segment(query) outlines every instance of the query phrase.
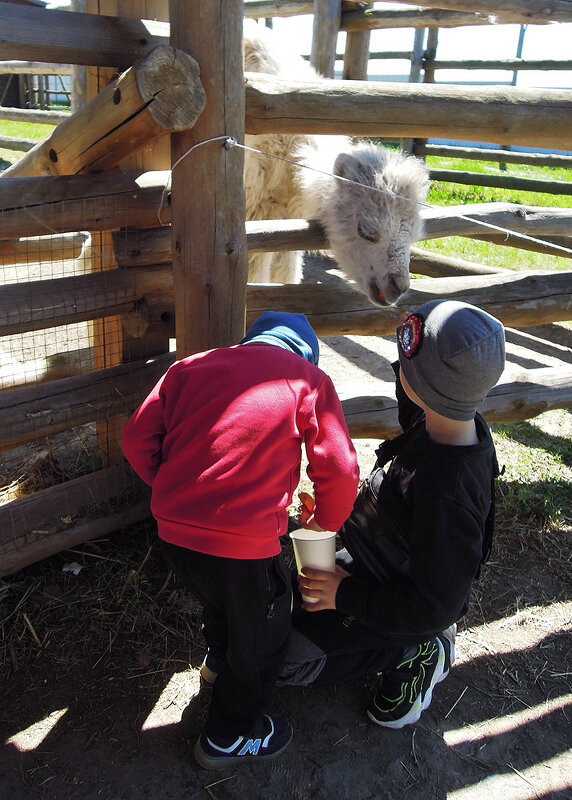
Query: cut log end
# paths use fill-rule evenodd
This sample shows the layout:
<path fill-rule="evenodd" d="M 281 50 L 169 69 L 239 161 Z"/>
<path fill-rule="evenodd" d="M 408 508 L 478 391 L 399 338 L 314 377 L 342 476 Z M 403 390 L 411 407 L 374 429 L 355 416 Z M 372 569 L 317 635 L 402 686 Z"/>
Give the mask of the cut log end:
<path fill-rule="evenodd" d="M 192 127 L 206 106 L 206 95 L 200 79 L 200 71 L 198 63 L 186 52 L 167 46 L 158 46 L 138 64 L 136 70 L 136 78 L 137 86 L 142 98 L 148 105 L 148 111 L 156 122 L 167 131 L 187 130 Z"/>

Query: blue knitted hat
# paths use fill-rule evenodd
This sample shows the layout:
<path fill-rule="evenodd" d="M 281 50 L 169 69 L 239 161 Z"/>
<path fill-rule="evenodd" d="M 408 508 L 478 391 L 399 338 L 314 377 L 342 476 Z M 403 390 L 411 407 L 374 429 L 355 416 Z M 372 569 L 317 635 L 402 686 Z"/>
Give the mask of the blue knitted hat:
<path fill-rule="evenodd" d="M 319 347 L 317 338 L 305 315 L 282 312 L 266 311 L 250 327 L 240 344 L 263 343 L 274 345 L 290 351 L 317 366 L 319 359 Z"/>

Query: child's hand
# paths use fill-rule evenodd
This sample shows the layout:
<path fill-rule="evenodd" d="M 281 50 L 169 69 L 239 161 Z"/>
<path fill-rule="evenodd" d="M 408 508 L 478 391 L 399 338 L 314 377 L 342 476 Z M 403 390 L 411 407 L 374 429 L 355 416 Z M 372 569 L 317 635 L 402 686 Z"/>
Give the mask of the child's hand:
<path fill-rule="evenodd" d="M 317 598 L 317 602 L 311 603 L 304 603 L 303 608 L 310 612 L 329 609 L 334 611 L 336 607 L 335 602 L 337 589 L 342 580 L 350 574 L 340 567 L 336 565 L 335 572 L 331 572 L 307 567 L 298 575 L 298 581 L 301 592 L 306 596 Z"/>
<path fill-rule="evenodd" d="M 301 491 L 299 493 L 299 498 L 302 505 L 302 510 L 300 516 L 300 525 L 306 529 L 313 530 L 320 532 L 324 530 L 317 523 L 314 518 L 315 500 L 313 496 L 305 492 Z"/>

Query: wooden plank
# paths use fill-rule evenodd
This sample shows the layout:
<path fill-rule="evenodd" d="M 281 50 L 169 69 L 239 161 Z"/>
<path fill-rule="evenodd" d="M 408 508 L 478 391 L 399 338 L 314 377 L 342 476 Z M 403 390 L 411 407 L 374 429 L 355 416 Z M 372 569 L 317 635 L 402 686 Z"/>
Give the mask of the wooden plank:
<path fill-rule="evenodd" d="M 461 275 L 479 275 L 496 274 L 509 271 L 500 268 L 476 263 L 461 259 L 449 257 L 412 247 L 410 257 L 410 273 L 415 274 L 420 274 L 431 277 L 451 277 Z"/>
<path fill-rule="evenodd" d="M 0 451 L 5 451 L 17 446 L 87 423 L 101 421 L 120 414 L 130 414 L 174 360 L 174 354 L 168 353 L 149 360 L 119 365 L 85 375 L 72 377 L 0 392 L 0 419 L 5 426 L 0 443 Z"/>
<path fill-rule="evenodd" d="M 12 59 L 112 67 L 126 69 L 153 50 L 156 46 L 168 44 L 169 28 L 164 23 L 91 14 L 17 5 L 0 2 L 0 26 L 2 30 L 2 60 Z"/>
<path fill-rule="evenodd" d="M 162 46 L 157 48 L 126 71 L 89 101 L 17 162 L 4 171 L 4 177 L 28 177 L 40 175 L 64 175 L 108 170 L 128 156 L 169 131 L 186 130 L 192 127 L 204 108 L 206 99 L 199 75 L 199 65 L 189 54 L 168 46 Z"/>
<path fill-rule="evenodd" d="M 328 78 L 334 78 L 335 59 L 338 33 L 340 29 L 341 7 L 341 0 L 315 0 L 314 5 L 313 31 L 310 62 L 317 72 Z"/>
<path fill-rule="evenodd" d="M 527 249 L 527 243 L 517 236 L 510 237 L 504 230 L 511 230 L 534 237 L 542 237 L 547 243 L 546 250 L 557 255 L 565 255 L 549 247 L 549 237 L 553 237 L 558 245 L 559 238 L 568 233 L 572 224 L 572 209 L 560 209 L 503 203 L 490 203 L 447 207 L 430 207 L 421 209 L 421 215 L 425 222 L 424 239 L 431 239 L 454 235 L 482 238 L 500 243 L 504 242 Z M 318 223 L 292 219 L 288 220 L 247 221 L 246 226 L 248 248 L 250 252 L 273 252 L 285 250 L 314 250 L 328 247 L 324 231 Z M 156 229 L 148 231 L 123 231 L 114 235 L 115 251 L 119 264 L 123 266 L 163 263 L 170 261 L 170 246 L 167 240 L 167 229 Z M 486 225 L 494 225 L 503 229 L 499 231 L 490 230 Z M 538 244 L 533 249 L 542 249 Z"/>
<path fill-rule="evenodd" d="M 49 74 L 50 75 L 71 75 L 71 66 L 59 63 L 46 63 L 34 61 L 9 60 L 7 61 L 0 61 L 0 73 L 8 74 L 41 75 Z"/>
<path fill-rule="evenodd" d="M 572 98 L 569 91 L 553 89 L 522 89 L 514 87 L 471 87 L 425 84 L 421 85 L 339 80 L 308 83 L 290 81 L 256 73 L 246 73 L 246 132 L 250 134 L 275 133 L 306 133 L 325 134 L 342 133 L 355 136 L 374 136 L 391 138 L 445 138 L 463 141 L 475 141 L 547 148 L 566 149 L 569 145 L 569 131 L 572 126 Z"/>
<path fill-rule="evenodd" d="M 529 234 L 533 236 L 569 236 L 572 219 L 572 209 L 562 208 L 550 208 L 539 206 L 528 206 L 506 203 L 484 203 L 456 206 L 424 208 L 422 212 L 424 223 L 424 238 L 440 238 L 446 236 L 476 236 L 481 233 L 488 233 L 486 226 L 493 225 L 518 233 Z M 504 234 L 503 230 L 496 233 Z"/>
<path fill-rule="evenodd" d="M 519 151 L 509 151 L 500 149 L 468 148 L 442 145 L 416 144 L 413 153 L 418 156 L 436 156 L 503 163 L 520 164 L 527 164 L 538 166 L 563 167 L 567 169 L 572 169 L 572 156 L 565 156 L 541 153 L 527 153 Z"/>
<path fill-rule="evenodd" d="M 420 0 L 416 0 L 416 5 L 432 9 L 451 9 L 492 15 L 496 23 L 547 24 L 558 22 L 572 22 L 572 9 L 569 0 Z M 409 3 L 411 0 L 396 0 L 400 2 Z"/>
<path fill-rule="evenodd" d="M 342 79 L 347 80 L 368 80 L 368 66 L 370 55 L 370 47 L 371 31 L 350 31 L 347 33 L 345 50 L 343 61 Z M 371 3 L 366 7 L 373 7 Z"/>
<path fill-rule="evenodd" d="M 572 367 L 552 367 L 506 373 L 478 408 L 488 423 L 506 423 L 526 420 L 553 409 L 572 407 Z M 341 398 L 347 424 L 352 438 L 392 438 L 400 432 L 397 416 L 397 404 L 394 393 L 394 384 L 381 382 L 372 394 Z"/>
<path fill-rule="evenodd" d="M 144 489 L 140 481 L 122 467 L 114 466 L 94 473 L 59 484 L 0 506 L 0 576 L 8 575 L 30 564 L 59 552 L 136 522 L 149 515 L 149 492 Z"/>
<path fill-rule="evenodd" d="M 22 109 L 18 108 L 2 107 L 0 110 L 0 120 L 30 123 L 35 123 L 51 125 L 55 126 L 69 119 L 69 113 L 56 111 L 32 109 Z"/>
<path fill-rule="evenodd" d="M 314 7 L 313 0 L 293 0 L 290 2 L 279 0 L 272 2 L 268 0 L 244 0 L 244 17 L 259 19 L 260 18 L 283 17 L 294 16 L 313 13 Z"/>
<path fill-rule="evenodd" d="M 516 58 L 514 59 L 504 59 L 494 60 L 478 59 L 456 60 L 435 60 L 430 63 L 433 70 L 442 69 L 485 70 L 531 71 L 567 71 L 572 69 L 572 61 L 567 60 L 529 59 Z"/>
<path fill-rule="evenodd" d="M 164 291 L 173 292 L 172 268 L 166 265 L 154 267 L 150 266 L 133 269 L 111 269 L 106 271 L 93 272 L 57 279 L 17 283 L 0 287 L 0 335 L 8 335 L 54 327 L 121 314 L 127 314 L 147 295 Z"/>
<path fill-rule="evenodd" d="M 429 8 L 395 9 L 376 8 L 363 11 L 349 11 L 342 13 L 340 29 L 347 31 L 384 30 L 390 29 L 407 28 L 419 29 L 424 28 L 449 28 L 490 25 L 494 24 L 494 19 L 487 15 L 470 11 L 458 11 L 435 8 Z"/>
<path fill-rule="evenodd" d="M 74 260 L 79 258 L 87 238 L 84 234 L 77 232 L 71 232 L 50 236 L 23 237 L 16 240 L 0 240 L 0 263 L 4 266 L 15 264 L 60 260 Z"/>
<path fill-rule="evenodd" d="M 102 231 L 140 226 L 147 229 L 170 221 L 170 207 L 165 189 L 169 178 L 169 172 L 156 171 L 142 174 L 100 173 L 82 176 L 50 176 L 38 178 L 0 178 L 0 239 L 15 239 L 25 236 L 35 236 L 78 231 Z"/>
<path fill-rule="evenodd" d="M 27 152 L 33 148 L 37 144 L 37 140 L 21 138 L 0 136 L 0 149 L 4 149 L 21 152 Z"/>
<path fill-rule="evenodd" d="M 180 357 L 189 353 L 232 344 L 241 339 L 244 331 L 245 300 L 248 264 L 244 229 L 245 203 L 243 182 L 244 152 L 238 148 L 227 150 L 219 137 L 228 134 L 243 142 L 244 130 L 244 106 L 242 48 L 243 5 L 237 0 L 228 0 L 223 4 L 188 0 L 171 4 L 172 41 L 174 45 L 194 54 L 201 67 L 201 75 L 207 94 L 207 105 L 191 132 L 172 135 L 172 161 L 179 166 L 173 169 L 171 200 L 173 269 L 174 273 L 177 335 L 177 351 Z M 207 140 L 214 140 L 203 146 L 198 154 L 191 154 L 182 160 L 192 146 Z"/>
<path fill-rule="evenodd" d="M 572 182 L 538 179 L 532 179 L 504 174 L 500 175 L 485 174 L 445 169 L 429 169 L 429 176 L 432 181 L 440 181 L 475 186 L 485 186 L 515 190 L 539 192 L 567 196 L 572 195 Z"/>
<path fill-rule="evenodd" d="M 562 272 L 539 272 L 503 273 L 488 275 L 414 279 L 409 290 L 397 300 L 394 306 L 383 308 L 374 307 L 365 296 L 348 285 L 331 287 L 324 284 L 274 285 L 259 286 L 249 285 L 247 297 L 247 325 L 252 324 L 258 315 L 269 308 L 288 312 L 305 314 L 319 336 L 354 335 L 373 335 L 384 336 L 394 333 L 403 313 L 431 300 L 440 299 L 458 299 L 478 306 L 497 317 L 507 326 L 525 327 L 572 319 L 572 271 Z"/>

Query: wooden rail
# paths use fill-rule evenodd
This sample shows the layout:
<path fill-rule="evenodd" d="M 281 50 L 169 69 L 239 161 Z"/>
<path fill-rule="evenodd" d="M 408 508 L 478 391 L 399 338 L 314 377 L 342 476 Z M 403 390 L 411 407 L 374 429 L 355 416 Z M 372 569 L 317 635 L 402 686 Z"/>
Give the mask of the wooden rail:
<path fill-rule="evenodd" d="M 572 94 L 565 90 L 518 89 L 514 87 L 477 87 L 468 95 L 466 87 L 425 84 L 402 84 L 359 81 L 336 81 L 308 83 L 294 82 L 254 73 L 246 73 L 246 132 L 251 134 L 274 133 L 307 133 L 324 134 L 343 133 L 355 136 L 433 138 L 444 137 L 462 141 L 476 141 L 548 148 L 565 149 L 569 146 L 569 131 L 572 126 Z"/>

